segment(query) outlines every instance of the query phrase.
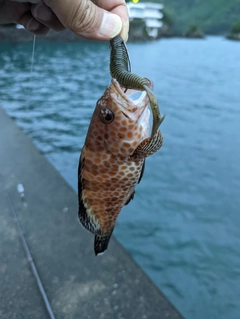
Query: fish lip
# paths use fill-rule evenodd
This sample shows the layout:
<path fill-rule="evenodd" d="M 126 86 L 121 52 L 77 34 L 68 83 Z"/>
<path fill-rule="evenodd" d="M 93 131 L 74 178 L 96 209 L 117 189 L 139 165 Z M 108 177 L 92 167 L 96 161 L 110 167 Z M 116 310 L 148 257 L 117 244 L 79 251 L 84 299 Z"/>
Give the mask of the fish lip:
<path fill-rule="evenodd" d="M 142 114 L 147 106 L 149 101 L 148 98 L 146 91 L 142 91 L 138 90 L 128 89 L 126 93 L 124 93 L 124 88 L 120 86 L 120 85 L 117 80 L 113 78 L 112 81 L 113 89 L 114 87 L 113 93 L 118 94 L 120 95 L 123 101 L 118 103 L 118 105 L 122 113 L 126 118 L 134 120 L 134 121 L 139 120 Z M 137 92 L 141 92 L 141 94 L 139 98 L 135 100 L 131 99 L 130 95 L 132 95 Z M 117 98 L 116 96 L 116 100 L 120 100 Z"/>

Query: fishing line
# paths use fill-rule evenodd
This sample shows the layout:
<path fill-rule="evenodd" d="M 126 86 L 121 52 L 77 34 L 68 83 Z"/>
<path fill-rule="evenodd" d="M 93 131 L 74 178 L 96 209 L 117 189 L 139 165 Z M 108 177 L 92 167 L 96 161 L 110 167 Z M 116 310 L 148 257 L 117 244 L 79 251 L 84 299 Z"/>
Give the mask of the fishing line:
<path fill-rule="evenodd" d="M 36 39 L 36 35 L 34 35 L 33 38 L 32 52 L 31 59 L 31 64 L 30 71 L 29 82 L 28 95 L 27 93 L 28 97 L 26 99 L 26 111 L 30 110 L 29 109 L 30 104 L 32 96 L 32 79 L 33 71 L 34 61 L 35 53 Z"/>
<path fill-rule="evenodd" d="M 55 319 L 52 309 L 45 291 L 41 280 L 39 275 L 35 264 L 33 258 L 31 254 L 26 240 L 20 223 L 17 213 L 13 205 L 9 192 L 7 191 L 8 198 L 12 211 L 14 217 L 14 221 L 16 222 L 19 233 L 20 239 L 28 261 L 38 286 L 40 292 L 44 302 L 46 308 L 50 318 Z"/>
<path fill-rule="evenodd" d="M 30 78 L 30 85 L 32 80 L 33 66 L 34 62 L 35 48 L 36 39 L 36 35 L 34 35 L 33 40 L 32 52 L 31 63 Z"/>
<path fill-rule="evenodd" d="M 51 306 L 47 296 L 40 277 L 34 261 L 29 248 L 25 237 L 19 220 L 18 215 L 15 209 L 10 196 L 9 192 L 7 191 L 8 198 L 14 218 L 14 220 L 16 223 L 18 230 L 21 242 L 27 259 L 30 265 L 33 274 L 35 278 L 36 282 L 44 303 L 50 319 L 55 319 L 55 317 Z M 29 85 L 28 104 L 27 110 L 28 110 L 30 103 L 32 95 L 32 80 L 34 61 L 35 52 L 36 40 L 36 35 L 34 35 L 33 38 L 32 52 L 31 61 L 30 75 L 29 80 Z M 21 183 L 17 185 L 18 193 L 20 193 L 21 199 L 24 200 L 24 189 Z"/>

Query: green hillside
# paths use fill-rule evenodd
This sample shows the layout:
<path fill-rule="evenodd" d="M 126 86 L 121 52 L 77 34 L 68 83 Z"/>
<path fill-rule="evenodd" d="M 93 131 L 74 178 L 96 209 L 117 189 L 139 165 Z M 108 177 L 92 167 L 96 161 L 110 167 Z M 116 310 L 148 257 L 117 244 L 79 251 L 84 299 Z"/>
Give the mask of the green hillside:
<path fill-rule="evenodd" d="M 149 2 L 164 3 L 166 12 L 169 13 L 173 21 L 173 27 L 175 30 L 184 32 L 188 29 L 190 25 L 194 25 L 197 24 L 204 32 L 209 33 L 218 34 L 223 33 L 227 33 L 231 28 L 233 24 L 240 20 L 240 0 L 159 0 L 141 0 L 144 2 Z"/>

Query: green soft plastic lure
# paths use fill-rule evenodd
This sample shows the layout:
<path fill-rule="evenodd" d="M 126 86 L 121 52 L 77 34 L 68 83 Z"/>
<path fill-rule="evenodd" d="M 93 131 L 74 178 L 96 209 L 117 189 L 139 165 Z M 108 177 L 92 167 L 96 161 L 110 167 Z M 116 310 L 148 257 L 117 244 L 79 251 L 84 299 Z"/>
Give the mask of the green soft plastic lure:
<path fill-rule="evenodd" d="M 130 60 L 126 46 L 123 40 L 120 36 L 117 36 L 110 41 L 111 52 L 110 55 L 110 71 L 112 78 L 115 78 L 121 86 L 127 89 L 133 89 L 137 90 L 146 91 L 149 98 L 151 108 L 153 115 L 153 122 L 151 136 L 152 138 L 156 133 L 165 116 L 161 116 L 159 108 L 157 99 L 155 95 L 152 90 L 148 86 L 148 80 L 137 75 L 132 73 L 131 72 Z"/>

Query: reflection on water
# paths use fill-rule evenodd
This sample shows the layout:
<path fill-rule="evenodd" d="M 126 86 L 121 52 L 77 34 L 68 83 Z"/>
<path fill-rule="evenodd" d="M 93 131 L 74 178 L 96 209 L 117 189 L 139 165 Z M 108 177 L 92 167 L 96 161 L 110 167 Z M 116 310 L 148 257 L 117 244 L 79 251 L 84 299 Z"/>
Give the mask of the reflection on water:
<path fill-rule="evenodd" d="M 239 317 L 240 273 L 239 236 L 240 216 L 239 212 L 240 202 L 240 92 L 239 83 L 240 61 L 240 47 L 238 43 L 227 41 L 221 38 L 211 38 L 203 41 L 176 39 L 159 41 L 145 44 L 128 44 L 134 72 L 153 79 L 161 110 L 168 115 L 161 127 L 164 138 L 164 144 L 161 151 L 148 159 L 144 177 L 137 188 L 135 199 L 120 214 L 114 234 L 161 289 L 186 318 L 203 319 L 201 318 L 235 319 Z M 96 102 L 110 81 L 108 68 L 109 54 L 108 44 L 90 43 L 45 44 L 37 42 L 31 85 L 29 81 L 30 73 L 32 44 L 1 44 L 0 53 L 0 103 L 34 141 L 37 146 L 76 190 L 77 183 L 77 169 L 79 153 L 84 141 L 90 118 Z"/>

